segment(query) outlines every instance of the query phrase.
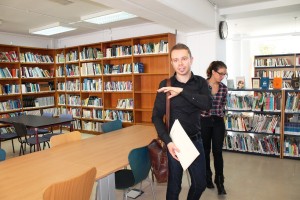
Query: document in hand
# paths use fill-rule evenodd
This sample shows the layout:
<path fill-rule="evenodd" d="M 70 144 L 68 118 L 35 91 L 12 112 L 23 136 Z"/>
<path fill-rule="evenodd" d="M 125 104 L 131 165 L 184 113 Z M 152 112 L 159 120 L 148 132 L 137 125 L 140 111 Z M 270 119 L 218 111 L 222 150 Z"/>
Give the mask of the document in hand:
<path fill-rule="evenodd" d="M 179 148 L 180 152 L 177 152 L 176 154 L 182 166 L 183 170 L 186 170 L 190 165 L 197 157 L 197 156 L 201 154 L 199 152 L 196 148 L 193 143 L 188 136 L 178 120 L 176 119 L 171 129 L 170 136 L 174 144 Z"/>

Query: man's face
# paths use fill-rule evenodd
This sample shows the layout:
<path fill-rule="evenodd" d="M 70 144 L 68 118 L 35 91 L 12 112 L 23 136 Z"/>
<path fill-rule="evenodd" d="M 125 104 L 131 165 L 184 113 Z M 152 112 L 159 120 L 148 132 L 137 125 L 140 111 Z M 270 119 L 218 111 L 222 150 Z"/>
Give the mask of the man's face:
<path fill-rule="evenodd" d="M 173 50 L 171 54 L 171 62 L 174 69 L 176 73 L 176 74 L 181 75 L 187 75 L 190 73 L 191 69 L 191 67 L 193 60 L 188 53 L 188 51 L 184 49 L 179 49 L 181 50 Z"/>

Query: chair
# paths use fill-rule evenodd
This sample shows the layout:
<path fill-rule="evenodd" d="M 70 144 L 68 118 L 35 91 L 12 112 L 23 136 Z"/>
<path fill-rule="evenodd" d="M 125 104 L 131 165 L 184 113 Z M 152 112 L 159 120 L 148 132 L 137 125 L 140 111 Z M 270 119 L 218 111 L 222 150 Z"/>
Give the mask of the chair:
<path fill-rule="evenodd" d="M 75 141 L 81 140 L 81 133 L 78 131 L 74 131 L 72 132 L 67 133 L 63 134 L 55 135 L 54 136 L 50 138 L 50 143 L 51 147 L 57 146 L 63 144 L 64 144 Z"/>
<path fill-rule="evenodd" d="M 47 134 L 43 136 L 45 138 L 50 140 L 50 139 L 52 136 L 62 134 L 62 124 L 60 127 L 60 133 L 53 133 L 53 130 L 51 134 Z M 62 114 L 58 117 L 64 119 L 68 119 L 73 120 L 73 118 L 72 114 Z M 72 123 L 71 122 L 69 123 L 64 124 L 64 126 L 69 126 L 70 128 L 70 132 L 71 130 Z"/>
<path fill-rule="evenodd" d="M 5 132 L 4 134 L 1 127 L 0 132 L 0 149 L 1 147 L 1 142 L 4 141 L 11 140 L 12 143 L 13 153 L 15 153 L 14 143 L 14 139 L 18 138 L 17 137 L 17 134 L 14 132 Z"/>
<path fill-rule="evenodd" d="M 49 131 L 49 128 L 39 128 L 37 131 L 38 134 L 40 134 L 53 133 L 53 130 L 51 126 Z M 27 135 L 32 136 L 30 135 L 34 135 L 36 134 L 34 129 L 28 129 L 27 134 Z M 48 117 L 53 117 L 53 113 L 45 112 L 41 115 L 43 116 Z"/>
<path fill-rule="evenodd" d="M 84 173 L 70 179 L 55 183 L 49 186 L 44 192 L 43 196 L 43 200 L 89 200 L 90 198 L 95 179 L 96 175 L 96 168 L 94 167 Z"/>
<path fill-rule="evenodd" d="M 19 141 L 21 145 L 20 148 L 19 154 L 20 156 L 22 151 L 23 155 L 25 154 L 26 144 L 30 146 L 30 154 L 32 151 L 32 146 L 34 146 L 34 150 L 35 152 L 35 147 L 37 144 L 36 140 L 36 136 L 28 137 L 27 134 L 27 129 L 25 125 L 21 123 L 15 122 L 13 122 L 13 125 L 15 129 L 16 133 L 18 137 L 18 141 Z M 49 141 L 48 139 L 42 137 L 38 137 L 38 139 L 39 143 L 43 143 L 44 145 L 43 147 L 44 149 L 47 142 L 49 148 L 50 148 Z"/>
<path fill-rule="evenodd" d="M 118 119 L 119 120 L 109 121 L 111 122 L 106 122 L 102 124 L 102 130 L 105 134 L 106 133 L 117 130 L 122 128 L 122 121 Z"/>
<path fill-rule="evenodd" d="M 124 190 L 124 197 L 128 198 L 127 194 L 127 190 L 136 185 L 141 182 L 140 188 L 141 190 L 142 185 L 142 181 L 148 179 L 150 182 L 151 187 L 153 196 L 153 199 L 156 199 L 154 192 L 153 185 L 151 179 L 149 178 L 148 177 L 151 166 L 150 158 L 147 146 L 146 146 L 134 149 L 130 152 L 128 157 L 129 163 L 131 169 L 123 169 L 116 172 L 115 173 L 115 183 L 116 189 Z"/>
<path fill-rule="evenodd" d="M 6 158 L 6 154 L 5 150 L 1 149 L 0 150 L 0 161 L 4 161 Z"/>

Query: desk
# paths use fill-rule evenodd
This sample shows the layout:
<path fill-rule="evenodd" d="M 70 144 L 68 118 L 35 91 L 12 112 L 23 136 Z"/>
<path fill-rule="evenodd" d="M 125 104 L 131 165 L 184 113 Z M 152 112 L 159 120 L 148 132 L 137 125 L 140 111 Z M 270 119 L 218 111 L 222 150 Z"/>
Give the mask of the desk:
<path fill-rule="evenodd" d="M 88 168 L 96 167 L 97 171 L 96 178 L 98 182 L 99 195 L 96 199 L 115 199 L 114 192 L 114 172 L 128 165 L 128 155 L 131 150 L 149 144 L 151 140 L 157 137 L 155 128 L 152 126 L 135 125 L 115 131 L 86 139 L 58 146 L 48 149 L 23 156 L 10 159 L 0 163 L 0 200 L 13 200 L 17 199 L 28 200 L 41 200 L 43 193 L 47 186 L 57 181 L 65 179 L 78 172 L 81 167 L 82 172 Z"/>
<path fill-rule="evenodd" d="M 0 123 L 12 124 L 12 122 L 24 123 L 27 128 L 34 128 L 35 130 L 37 141 L 37 148 L 38 152 L 40 150 L 40 146 L 38 140 L 38 136 L 37 132 L 38 128 L 44 128 L 56 125 L 60 125 L 72 122 L 73 120 L 74 119 L 69 119 L 57 118 L 41 116 L 31 115 L 21 115 L 19 116 L 7 118 L 0 118 Z"/>

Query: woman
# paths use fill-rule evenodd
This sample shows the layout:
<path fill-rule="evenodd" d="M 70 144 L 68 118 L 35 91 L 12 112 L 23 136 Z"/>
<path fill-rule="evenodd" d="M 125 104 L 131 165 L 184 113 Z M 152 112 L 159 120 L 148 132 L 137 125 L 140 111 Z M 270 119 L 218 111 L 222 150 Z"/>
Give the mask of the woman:
<path fill-rule="evenodd" d="M 222 149 L 225 132 L 224 114 L 224 110 L 226 102 L 227 90 L 228 92 L 227 86 L 221 82 L 227 75 L 227 66 L 221 61 L 213 61 L 209 66 L 207 70 L 207 81 L 210 87 L 213 98 L 213 104 L 210 110 L 201 112 L 201 133 L 203 141 L 204 148 L 206 160 L 206 174 L 207 188 L 214 188 L 214 185 L 212 181 L 212 172 L 210 166 L 210 153 L 212 148 L 214 161 L 215 173 L 215 179 L 214 181 L 218 189 L 218 195 L 226 194 L 224 186 L 223 161 L 222 153 Z"/>

